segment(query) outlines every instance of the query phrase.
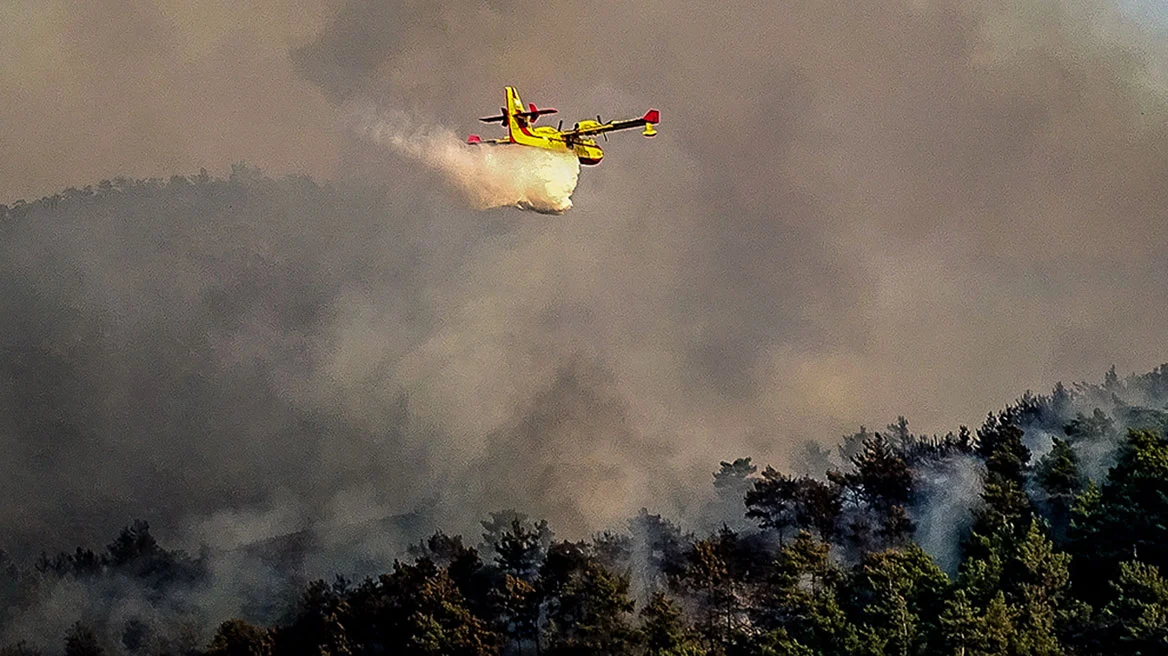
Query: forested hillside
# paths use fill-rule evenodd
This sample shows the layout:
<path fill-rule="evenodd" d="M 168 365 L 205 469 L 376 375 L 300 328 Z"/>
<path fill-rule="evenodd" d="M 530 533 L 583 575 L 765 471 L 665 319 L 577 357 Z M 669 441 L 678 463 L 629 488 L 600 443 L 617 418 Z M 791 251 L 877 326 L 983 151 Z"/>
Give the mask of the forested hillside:
<path fill-rule="evenodd" d="M 1168 366 L 1123 378 L 1112 369 L 1100 384 L 1057 385 L 1048 395 L 1027 393 L 977 426 L 941 435 L 915 435 L 903 417 L 885 428 L 805 442 L 789 466 L 774 468 L 735 453 L 711 471 L 717 521 L 703 523 L 650 508 L 586 540 L 563 540 L 554 525 L 521 506 L 482 511 L 481 530 L 459 536 L 445 528 L 392 553 L 366 553 L 362 568 L 311 557 L 330 542 L 350 541 L 315 524 L 315 531 L 238 537 L 231 549 L 176 550 L 159 543 L 149 523 L 174 531 L 202 509 L 242 503 L 272 486 L 332 504 L 346 482 L 377 479 L 399 496 L 435 485 L 404 435 L 434 435 L 434 428 L 413 424 L 403 403 L 377 416 L 384 430 L 368 439 L 369 427 L 322 403 L 307 403 L 302 384 L 335 299 L 363 280 L 362 269 L 337 270 L 338 253 L 380 254 L 379 196 L 343 194 L 305 179 L 271 180 L 242 167 L 229 179 L 122 180 L 0 209 L 3 332 L 0 336 L 0 439 L 14 467 L 4 469 L 0 573 L 1 655 L 390 654 L 955 654 L 1156 654 L 1168 650 Z M 417 512 L 361 523 L 363 534 L 410 535 L 424 526 L 425 494 Z M 395 284 L 408 291 L 425 266 L 408 241 L 394 241 Z M 117 535 L 110 543 L 63 548 L 61 539 L 98 529 Z M 38 276 L 27 275 L 63 242 L 72 255 Z M 412 292 L 384 299 L 400 313 L 421 312 Z M 578 485 L 562 491 L 586 507 L 589 493 Z M 389 468 L 377 448 L 418 470 Z M 111 521 L 127 508 L 143 521 Z M 295 236 L 318 230 L 312 249 Z M 131 266 L 115 267 L 110 252 L 121 253 Z M 229 528 L 242 511 L 211 527 Z"/>

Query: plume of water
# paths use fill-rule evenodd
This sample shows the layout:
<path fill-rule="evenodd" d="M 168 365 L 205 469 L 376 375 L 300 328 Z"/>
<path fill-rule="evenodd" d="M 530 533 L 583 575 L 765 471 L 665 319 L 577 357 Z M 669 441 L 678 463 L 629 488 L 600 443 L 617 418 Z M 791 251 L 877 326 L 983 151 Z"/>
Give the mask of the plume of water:
<path fill-rule="evenodd" d="M 576 187 L 580 168 L 577 158 L 571 153 L 511 145 L 467 145 L 450 129 L 421 123 L 402 112 L 364 111 L 358 119 L 358 131 L 371 140 L 442 173 L 473 208 L 480 209 L 510 206 L 547 214 L 561 214 L 572 207 L 571 196 Z"/>

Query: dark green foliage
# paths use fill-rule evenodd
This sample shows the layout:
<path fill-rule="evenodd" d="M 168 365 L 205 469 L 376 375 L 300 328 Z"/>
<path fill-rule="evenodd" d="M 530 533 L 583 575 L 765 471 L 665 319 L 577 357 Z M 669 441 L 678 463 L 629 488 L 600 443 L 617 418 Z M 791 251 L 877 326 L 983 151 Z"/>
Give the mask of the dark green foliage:
<path fill-rule="evenodd" d="M 104 656 L 105 650 L 101 645 L 95 632 L 89 625 L 78 622 L 68 631 L 65 637 L 65 656 Z"/>
<path fill-rule="evenodd" d="M 125 527 L 104 551 L 80 547 L 21 566 L 0 552 L 0 637 L 11 642 L 0 656 L 35 656 L 62 651 L 57 645 L 15 642 L 24 635 L 6 633 L 37 600 L 82 587 L 99 599 L 64 636 L 64 653 L 79 656 L 318 656 L 594 654 L 645 656 L 1063 655 L 1168 653 L 1168 506 L 1168 443 L 1157 430 L 1131 430 L 1121 442 L 1117 426 L 1162 424 L 1160 409 L 1121 403 L 1117 397 L 1157 399 L 1168 393 L 1168 377 L 1160 371 L 1122 380 L 1112 372 L 1102 386 L 1057 387 L 1051 397 L 1024 395 L 1015 405 L 989 417 L 974 439 L 967 429 L 936 439 L 911 434 L 903 416 L 882 435 L 861 430 L 843 450 L 850 454 L 844 471 L 831 471 L 827 481 L 755 466 L 747 457 L 724 463 L 714 477 L 717 493 L 736 513 L 757 521 L 758 528 L 730 528 L 697 537 L 644 508 L 621 530 L 604 531 L 587 541 L 554 541 L 549 525 L 512 510 L 495 513 L 483 523 L 482 552 L 441 531 L 407 549 L 411 560 L 394 562 L 390 571 L 354 584 L 343 578 L 298 585 L 278 621 L 245 616 L 224 621 L 187 612 L 181 601 L 210 589 L 205 555 L 196 559 L 163 548 L 144 521 Z M 984 465 L 982 488 L 965 494 L 980 504 L 954 581 L 912 540 L 938 471 L 954 455 L 960 464 Z M 157 611 L 101 615 L 102 594 L 117 595 L 120 586 L 131 586 Z M 1032 467 L 1025 440 L 1035 426 L 1041 439 L 1062 427 L 1067 435 Z M 1107 412 L 1084 404 L 1084 399 L 1106 400 Z M 1098 467 L 1110 454 L 1116 458 L 1104 477 Z M 820 466 L 827 460 L 823 450 L 807 449 Z"/>
<path fill-rule="evenodd" d="M 854 544 L 862 550 L 868 550 L 876 546 L 896 546 L 904 543 L 913 532 L 913 524 L 907 515 L 906 509 L 914 499 L 914 483 L 913 474 L 909 466 L 882 435 L 874 434 L 863 443 L 861 451 L 851 459 L 852 472 L 829 472 L 829 479 L 844 491 L 844 499 L 859 516 L 852 518 L 849 537 Z"/>
<path fill-rule="evenodd" d="M 1023 432 L 1010 412 L 997 415 L 989 414 L 982 428 L 978 430 L 977 454 L 985 460 L 987 470 L 1007 480 L 1019 483 L 1024 483 L 1031 452 L 1022 443 Z"/>
<path fill-rule="evenodd" d="M 1165 527 L 1168 522 L 1168 444 L 1159 435 L 1146 431 L 1133 431 L 1123 448 L 1119 461 L 1110 473 L 1097 506 L 1087 511 L 1081 522 L 1080 539 L 1091 539 L 1095 546 L 1104 548 L 1103 557 L 1113 559 L 1117 562 L 1125 556 L 1133 556 L 1158 566 L 1168 564 L 1168 531 Z"/>
<path fill-rule="evenodd" d="M 769 574 L 762 582 L 756 597 L 761 603 L 756 604 L 752 612 L 753 621 L 759 629 L 768 632 L 768 638 L 763 641 L 767 648 L 783 654 L 785 650 L 811 649 L 814 653 L 831 654 L 849 654 L 858 647 L 857 629 L 846 615 L 842 598 L 846 588 L 847 574 L 841 566 L 830 559 L 830 544 L 814 539 L 809 533 L 803 532 L 781 550 Z"/>
<path fill-rule="evenodd" d="M 903 416 L 899 416 L 896 423 L 887 425 L 886 438 L 895 450 L 902 453 L 911 450 L 914 444 L 917 440 L 909 431 L 907 419 Z"/>
<path fill-rule="evenodd" d="M 1087 482 L 1079 467 L 1079 459 L 1069 441 L 1055 438 L 1051 452 L 1040 460 L 1035 471 L 1035 479 L 1044 496 L 1043 500 L 1047 507 L 1056 541 L 1062 543 L 1069 525 L 1071 513 L 1075 498 L 1081 493 Z"/>
<path fill-rule="evenodd" d="M 612 530 L 606 530 L 592 537 L 592 548 L 599 558 L 608 563 L 615 563 L 627 560 L 634 548 L 632 539 L 629 535 Z"/>
<path fill-rule="evenodd" d="M 1111 583 L 1114 593 L 1114 599 L 1103 608 L 1100 617 L 1102 643 L 1110 646 L 1109 653 L 1139 655 L 1163 654 L 1168 648 L 1168 582 L 1161 575 L 1158 567 L 1135 561 L 1120 563 L 1119 577 Z"/>
<path fill-rule="evenodd" d="M 846 480 L 846 485 L 855 491 L 864 503 L 881 515 L 889 514 L 892 508 L 905 506 L 912 500 L 913 486 L 912 473 L 904 462 L 895 452 L 883 436 L 877 435 L 865 443 L 862 452 L 851 460 L 856 472 Z"/>
<path fill-rule="evenodd" d="M 743 497 L 757 480 L 754 475 L 757 469 L 750 458 L 738 458 L 731 462 L 721 461 L 719 470 L 713 474 L 716 502 L 710 511 L 713 515 L 711 525 L 727 525 L 736 530 L 741 530 L 748 525 L 742 514 Z"/>
<path fill-rule="evenodd" d="M 757 466 L 751 463 L 751 458 L 738 458 L 731 462 L 721 462 L 719 471 L 714 473 L 714 487 L 721 493 L 736 500 L 741 498 L 751 484 L 751 478 L 757 470 Z"/>
<path fill-rule="evenodd" d="M 541 560 L 552 539 L 552 533 L 546 521 L 530 522 L 525 515 L 510 510 L 492 514 L 491 522 L 481 522 L 485 530 L 483 537 L 485 547 L 493 553 L 496 564 L 506 573 L 528 581 L 534 580 Z"/>
<path fill-rule="evenodd" d="M 495 630 L 513 642 L 520 650 L 525 641 L 539 642 L 539 619 L 541 604 L 539 592 L 534 586 L 523 580 L 510 575 L 504 575 L 503 580 L 491 593 L 491 602 L 490 615 L 494 620 L 493 626 Z"/>
<path fill-rule="evenodd" d="M 346 621 L 350 615 L 350 598 L 347 581 L 338 578 L 332 585 L 322 580 L 313 581 L 304 591 L 297 603 L 294 617 L 289 625 L 278 630 L 275 636 L 275 646 L 278 653 L 299 656 L 316 656 L 320 654 L 347 654 L 353 651 L 348 632 L 353 625 Z"/>
<path fill-rule="evenodd" d="M 662 592 L 655 592 L 640 613 L 641 623 L 640 628 L 643 644 L 649 656 L 686 656 L 700 653 L 696 640 L 686 621 L 680 608 Z"/>
<path fill-rule="evenodd" d="M 1002 532 L 1019 534 L 1029 525 L 1032 514 L 1031 502 L 1025 491 L 1029 469 L 1030 452 L 1022 442 L 1023 432 L 1016 423 L 1016 413 L 1005 412 L 998 415 L 990 414 L 982 428 L 978 432 L 977 454 L 984 459 L 986 469 L 982 497 L 984 504 L 976 513 L 971 544 L 976 549 L 968 555 L 979 557 L 976 547 L 990 537 Z"/>
<path fill-rule="evenodd" d="M 322 606 L 337 610 L 337 628 L 330 629 L 334 635 L 339 628 L 345 631 L 344 641 L 332 639 L 333 648 L 370 653 L 435 654 L 456 654 L 463 655 L 496 653 L 500 640 L 498 635 L 487 626 L 487 622 L 470 610 L 463 595 L 447 570 L 439 569 L 425 558 L 413 565 L 395 562 L 394 571 L 375 580 L 367 580 L 343 596 L 343 608 L 329 600 Z M 305 621 L 303 614 L 286 630 L 289 636 L 296 636 Z M 308 616 L 309 626 L 319 621 L 313 616 Z M 322 634 L 318 628 L 310 633 Z M 333 591 L 344 590 L 334 585 Z M 285 653 L 279 647 L 276 653 Z"/>
<path fill-rule="evenodd" d="M 959 588 L 967 601 L 987 609 L 999 595 L 1005 604 L 1004 618 L 1009 620 L 1008 642 L 1010 654 L 1060 654 L 1064 652 L 1063 638 L 1070 635 L 1087 619 L 1090 609 L 1070 595 L 1069 555 L 1057 551 L 1040 523 L 1035 521 L 1020 535 L 1008 525 L 989 537 L 975 535 L 979 549 L 963 563 Z"/>
<path fill-rule="evenodd" d="M 867 554 L 854 573 L 850 586 L 848 605 L 860 628 L 860 639 L 865 651 L 876 654 L 933 654 L 938 642 L 936 616 L 949 581 L 928 555 L 915 544 L 903 550 L 891 550 Z"/>
<path fill-rule="evenodd" d="M 1070 535 L 1076 584 L 1083 595 L 1105 599 L 1109 596 L 1107 582 L 1118 575 L 1120 562 L 1136 560 L 1153 565 L 1162 570 L 1168 566 L 1168 443 L 1157 434 L 1147 431 L 1132 431 L 1120 452 L 1120 459 L 1111 470 L 1101 490 L 1091 485 L 1078 498 L 1072 512 Z"/>
<path fill-rule="evenodd" d="M 207 656 L 269 656 L 271 652 L 271 639 L 268 631 L 237 619 L 224 621 L 217 630 L 207 651 Z"/>
<path fill-rule="evenodd" d="M 1090 416 L 1086 416 L 1080 413 L 1064 429 L 1070 441 L 1074 443 L 1109 440 L 1115 436 L 1114 421 L 1104 412 L 1096 407 Z"/>
<path fill-rule="evenodd" d="M 782 546 L 788 529 L 816 530 L 821 537 L 829 540 L 835 537 L 842 508 L 842 501 L 839 488 L 833 484 L 824 483 L 809 477 L 792 478 L 768 467 L 745 495 L 746 517 L 756 519 L 761 528 L 775 531 Z"/>
<path fill-rule="evenodd" d="M 747 509 L 746 516 L 757 520 L 761 528 L 775 531 L 781 544 L 788 529 L 795 525 L 797 498 L 797 485 L 795 479 L 768 467 L 763 472 L 761 479 L 755 482 L 753 488 L 746 492 L 745 503 Z"/>
<path fill-rule="evenodd" d="M 633 625 L 634 602 L 629 598 L 629 585 L 627 577 L 608 570 L 588 554 L 581 544 L 561 543 L 551 549 L 541 575 L 542 590 L 546 605 L 548 652 L 554 654 L 633 654 L 640 637 Z"/>
<path fill-rule="evenodd" d="M 939 617 L 939 640 L 942 648 L 938 653 L 966 656 L 999 656 L 1008 653 L 1015 634 L 1011 612 L 1005 601 L 1004 595 L 1000 592 L 991 598 L 983 609 L 975 607 L 964 589 L 958 589 L 946 603 Z"/>
<path fill-rule="evenodd" d="M 739 535 L 724 527 L 719 533 L 694 543 L 687 555 L 685 568 L 678 577 L 678 587 L 695 604 L 695 630 L 700 634 L 704 648 L 718 652 L 724 651 L 748 623 L 747 606 L 748 591 L 747 587 L 753 576 L 750 559 L 744 557 Z"/>

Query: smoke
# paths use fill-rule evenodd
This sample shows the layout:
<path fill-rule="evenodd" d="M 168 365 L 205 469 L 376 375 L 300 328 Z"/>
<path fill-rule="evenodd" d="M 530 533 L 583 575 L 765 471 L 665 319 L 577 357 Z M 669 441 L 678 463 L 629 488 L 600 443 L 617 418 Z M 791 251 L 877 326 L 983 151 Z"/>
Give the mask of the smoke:
<path fill-rule="evenodd" d="M 328 185 L 274 180 L 63 194 L 58 207 L 0 221 L 0 488 L 0 533 L 16 556 L 99 543 L 136 515 L 149 519 L 165 543 L 226 548 L 288 532 L 351 524 L 432 507 L 434 523 L 458 533 L 490 510 L 513 505 L 575 539 L 619 521 L 641 506 L 688 521 L 701 516 L 715 463 L 743 454 L 780 467 L 796 438 L 828 439 L 873 418 L 903 413 L 928 432 L 974 422 L 1024 389 L 1162 362 L 1168 307 L 1165 263 L 1168 156 L 1163 50 L 1101 2 L 794 2 L 613 4 L 597 14 L 589 33 L 555 37 L 515 25 L 559 25 L 572 3 L 339 0 L 196 3 L 167 0 L 103 3 L 23 2 L 0 27 L 0 88 L 19 90 L 21 103 L 0 103 L 0 203 L 121 176 L 166 176 L 247 161 L 275 174 L 308 172 Z M 476 208 L 476 194 L 505 178 L 459 154 L 502 155 L 509 148 L 469 151 L 457 137 L 493 106 L 505 83 L 517 85 L 532 100 L 587 114 L 631 116 L 658 105 L 676 125 L 652 142 L 614 137 L 606 163 L 581 179 L 572 221 L 512 221 L 450 202 L 444 178 Z M 423 121 L 387 114 L 364 130 L 346 118 L 351 102 L 371 98 Z M 525 190 L 511 190 L 499 203 L 520 204 Z"/>
<path fill-rule="evenodd" d="M 978 459 L 969 455 L 957 455 L 940 461 L 928 462 L 916 472 L 918 489 L 918 500 L 913 509 L 913 515 L 917 522 L 916 541 L 932 556 L 939 566 L 951 574 L 955 573 L 960 563 L 962 541 L 972 525 L 973 511 L 981 502 L 983 467 Z"/>
<path fill-rule="evenodd" d="M 576 187 L 580 169 L 578 159 L 571 153 L 504 144 L 472 146 L 463 143 L 453 131 L 436 126 L 421 124 L 403 112 L 381 112 L 365 109 L 357 120 L 358 132 L 374 142 L 425 165 L 443 174 L 473 208 L 482 210 L 499 207 L 514 207 L 546 214 L 560 215 L 572 207 L 571 196 Z"/>

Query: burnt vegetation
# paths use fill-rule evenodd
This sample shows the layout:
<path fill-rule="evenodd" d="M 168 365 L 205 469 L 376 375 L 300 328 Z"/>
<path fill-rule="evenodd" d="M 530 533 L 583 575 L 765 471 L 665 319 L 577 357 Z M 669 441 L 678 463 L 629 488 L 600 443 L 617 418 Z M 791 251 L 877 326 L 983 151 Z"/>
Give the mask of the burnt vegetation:
<path fill-rule="evenodd" d="M 481 537 L 433 533 L 376 576 L 287 581 L 227 619 L 206 602 L 218 585 L 212 555 L 169 550 L 159 543 L 144 520 L 125 527 L 108 545 L 15 560 L 0 553 L 0 636 L 23 636 L 0 649 L 0 656 L 65 655 L 266 656 L 340 654 L 701 654 L 848 655 L 871 654 L 1150 654 L 1168 651 L 1168 375 L 1167 366 L 1122 379 L 1112 369 L 1101 384 L 1057 385 L 1049 395 L 1027 394 L 973 430 L 964 427 L 943 436 L 913 434 L 903 416 L 880 432 L 861 429 L 840 439 L 836 452 L 811 443 L 798 450 L 794 474 L 737 457 L 713 473 L 714 494 L 737 505 L 721 526 L 696 532 L 647 509 L 615 528 L 583 541 L 559 540 L 549 523 L 510 509 L 483 520 Z M 244 202 L 251 174 L 242 169 L 230 180 L 121 181 L 0 209 L 0 222 L 39 220 L 66 207 L 97 207 L 117 194 L 195 203 L 203 189 L 226 202 Z M 41 434 L 83 439 L 85 427 L 53 407 L 38 405 L 32 390 L 25 422 Z M 958 561 L 942 567 L 923 537 L 937 521 L 956 525 Z M 51 367 L 63 354 L 30 343 L 6 357 L 11 380 L 21 378 L 21 366 Z M 960 484 L 953 470 L 973 470 L 978 485 L 947 512 L 938 512 L 938 489 Z M 33 636 L 37 613 L 73 613 L 81 618 L 62 635 Z M 303 180 L 261 182 L 297 188 L 304 202 L 318 202 L 332 192 Z M 81 590 L 68 609 L 50 605 L 68 590 Z"/>

